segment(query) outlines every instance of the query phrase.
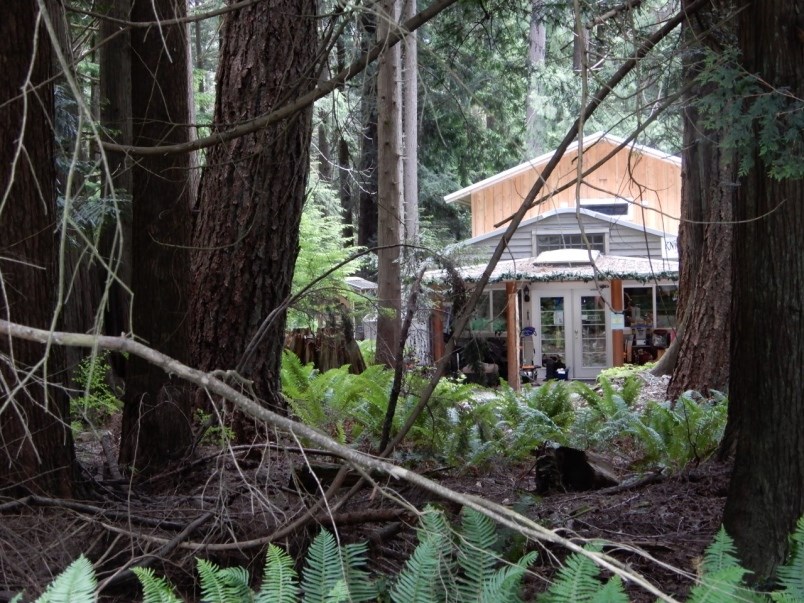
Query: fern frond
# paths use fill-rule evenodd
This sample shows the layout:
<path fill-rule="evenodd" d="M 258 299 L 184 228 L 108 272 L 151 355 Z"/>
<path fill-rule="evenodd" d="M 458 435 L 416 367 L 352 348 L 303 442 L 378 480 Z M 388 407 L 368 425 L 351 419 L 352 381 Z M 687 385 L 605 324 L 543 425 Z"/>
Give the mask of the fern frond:
<path fill-rule="evenodd" d="M 143 603 L 182 603 L 181 599 L 177 597 L 172 586 L 164 577 L 157 577 L 153 569 L 149 568 L 133 567 L 132 572 L 137 576 L 143 591 Z"/>
<path fill-rule="evenodd" d="M 221 568 L 215 564 L 203 559 L 197 559 L 197 569 L 200 579 L 202 597 L 206 603 L 230 603 L 234 601 L 249 601 L 251 597 L 251 592 L 249 588 L 249 576 L 248 571 L 241 567 L 227 568 Z"/>
<path fill-rule="evenodd" d="M 581 603 L 593 601 L 596 594 L 603 586 L 598 578 L 600 570 L 598 566 L 585 555 L 575 553 L 566 558 L 552 585 L 540 600 L 551 603 Z M 587 550 L 595 550 L 600 548 L 593 545 L 587 545 Z"/>
<path fill-rule="evenodd" d="M 43 594 L 37 599 L 37 603 L 91 603 L 95 601 L 96 578 L 94 568 L 87 558 L 82 555 L 74 561 L 51 582 Z"/>
<path fill-rule="evenodd" d="M 537 558 L 537 552 L 531 551 L 520 558 L 515 565 L 509 565 L 499 569 L 494 574 L 483 586 L 480 598 L 481 603 L 516 603 L 520 601 L 519 593 L 521 586 L 521 581 L 527 569 Z"/>
<path fill-rule="evenodd" d="M 784 566 L 779 567 L 777 574 L 783 587 L 782 594 L 793 599 L 804 600 L 804 516 L 797 521 L 796 529 L 791 537 L 791 554 L 789 559 Z"/>
<path fill-rule="evenodd" d="M 335 538 L 329 531 L 322 529 L 310 545 L 306 557 L 305 565 L 302 575 L 301 586 L 304 594 L 303 599 L 304 603 L 323 603 L 327 600 L 327 596 L 339 580 L 344 580 L 342 561 Z"/>
<path fill-rule="evenodd" d="M 619 576 L 615 575 L 606 582 L 595 594 L 592 599 L 592 603 L 629 603 L 629 599 L 624 590 L 623 583 Z"/>
<path fill-rule="evenodd" d="M 294 567 L 294 560 L 287 552 L 274 544 L 270 544 L 267 550 L 263 578 L 260 590 L 254 603 L 296 603 L 299 595 L 298 577 Z"/>
<path fill-rule="evenodd" d="M 713 574 L 722 570 L 741 566 L 740 565 L 735 545 L 733 539 L 728 535 L 722 526 L 711 543 L 707 548 L 704 554 L 702 562 L 702 570 L 704 574 Z"/>
<path fill-rule="evenodd" d="M 420 542 L 398 576 L 390 593 L 391 599 L 394 603 L 407 603 L 411 602 L 424 603 L 439 603 L 446 600 L 445 587 L 441 579 L 442 561 L 441 550 L 443 545 L 441 535 L 435 534 L 429 538 Z"/>
<path fill-rule="evenodd" d="M 343 580 L 338 580 L 327 595 L 325 602 L 328 603 L 345 603 L 350 601 L 350 593 L 345 581 Z"/>
<path fill-rule="evenodd" d="M 493 577 L 496 559 L 492 552 L 497 540 L 496 527 L 493 521 L 474 509 L 464 507 L 461 514 L 462 518 L 462 533 L 459 540 L 458 553 L 458 563 L 464 572 L 457 582 L 457 590 L 462 601 L 478 601 L 483 589 L 483 585 Z"/>

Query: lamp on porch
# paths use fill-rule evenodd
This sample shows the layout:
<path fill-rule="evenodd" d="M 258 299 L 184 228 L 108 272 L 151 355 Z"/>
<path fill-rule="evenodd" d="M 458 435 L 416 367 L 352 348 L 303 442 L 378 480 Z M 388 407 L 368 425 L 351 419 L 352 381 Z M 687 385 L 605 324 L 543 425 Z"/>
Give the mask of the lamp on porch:
<path fill-rule="evenodd" d="M 523 298 L 524 302 L 530 302 L 530 290 L 528 285 L 526 284 L 523 290 Z"/>

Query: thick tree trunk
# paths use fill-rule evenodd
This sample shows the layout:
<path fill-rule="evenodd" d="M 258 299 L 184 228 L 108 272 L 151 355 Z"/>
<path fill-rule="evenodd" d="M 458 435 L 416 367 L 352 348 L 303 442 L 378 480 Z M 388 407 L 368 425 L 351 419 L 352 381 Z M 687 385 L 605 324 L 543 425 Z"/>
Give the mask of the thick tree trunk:
<path fill-rule="evenodd" d="M 378 157 L 378 141 L 376 67 L 370 64 L 364 72 L 361 100 L 361 112 L 362 130 L 359 172 L 360 184 L 358 204 L 358 245 L 366 247 L 375 247 L 377 243 L 378 205 L 377 193 L 378 189 L 377 167 Z M 376 17 L 372 11 L 364 11 L 361 17 L 361 51 L 365 52 L 376 42 Z"/>
<path fill-rule="evenodd" d="M 753 170 L 740 181 L 734 242 L 734 276 L 733 335 L 731 348 L 730 401 L 741 422 L 736 451 L 735 466 L 724 514 L 725 529 L 734 537 L 743 563 L 760 578 L 768 576 L 786 555 L 789 534 L 804 511 L 804 341 L 804 200 L 804 180 L 773 180 L 768 176 L 769 166 L 755 152 Z M 767 0 L 750 4 L 740 15 L 739 28 L 743 65 L 747 73 L 756 74 L 770 94 L 786 88 L 795 99 L 804 98 L 804 64 L 801 41 L 802 21 L 801 3 L 796 0 Z"/>
<path fill-rule="evenodd" d="M 57 222 L 54 182 L 54 135 L 52 130 L 54 103 L 52 82 L 51 43 L 42 21 L 37 24 L 38 11 L 34 2 L 0 2 L 0 63 L 3 73 L 0 83 L 0 130 L 5 137 L 0 152 L 0 315 L 5 319 L 40 328 L 50 328 L 54 306 L 56 248 L 54 234 Z M 0 496 L 15 496 L 30 492 L 67 497 L 72 496 L 74 455 L 67 397 L 55 385 L 59 380 L 59 356 L 37 344 L 0 338 L 0 486 Z M 52 384 L 43 388 L 43 378 Z"/>
<path fill-rule="evenodd" d="M 706 394 L 712 389 L 725 390 L 728 380 L 728 349 L 730 334 L 732 224 L 736 173 L 733 163 L 719 145 L 720 133 L 706 130 L 693 103 L 687 102 L 684 113 L 682 203 L 682 213 L 678 241 L 681 267 L 679 305 L 677 311 L 678 323 L 684 327 L 678 329 L 677 356 L 667 394 L 670 399 L 675 399 L 685 391 L 693 389 Z M 684 68 L 686 83 L 692 83 L 700 71 L 703 58 L 702 44 L 717 46 L 723 44 L 728 32 L 718 30 L 717 24 L 722 22 L 723 14 L 709 11 L 699 11 L 694 21 L 685 23 L 685 42 L 691 46 Z M 708 90 L 695 85 L 690 94 L 690 98 L 705 94 Z"/>
<path fill-rule="evenodd" d="M 276 125 L 213 148 L 202 179 L 200 212 L 196 226 L 193 265 L 194 282 L 191 314 L 194 362 L 202 370 L 235 369 L 263 320 L 289 296 L 299 244 L 299 228 L 309 169 L 312 109 L 307 109 Z M 227 126 L 270 111 L 287 97 L 301 94 L 315 86 L 318 72 L 313 64 L 316 51 L 316 16 L 314 0 L 268 0 L 241 9 L 224 17 L 214 123 Z M 241 375 L 253 381 L 255 394 L 268 404 L 282 406 L 278 393 L 280 366 L 286 315 L 282 312 L 265 334 Z M 244 425 L 238 425 L 238 432 L 244 433 Z"/>
<path fill-rule="evenodd" d="M 377 301 L 378 305 L 376 355 L 377 362 L 393 367 L 398 360 L 397 356 L 401 325 L 401 255 L 402 207 L 400 138 L 402 118 L 400 87 L 401 47 L 397 45 L 384 51 L 379 60 L 377 84 L 378 118 L 378 280 Z M 378 40 L 382 41 L 399 20 L 398 0 L 384 0 L 380 5 Z"/>
<path fill-rule="evenodd" d="M 133 230 L 132 251 L 135 261 L 132 274 L 133 306 L 133 333 L 153 347 L 181 361 L 189 360 L 187 309 L 188 305 L 190 222 L 192 158 L 190 154 L 139 157 L 133 171 Z M 189 39 L 186 25 L 163 25 L 159 30 L 138 28 L 132 31 L 132 82 L 133 136 L 135 146 L 187 142 L 190 134 Z M 190 397 L 181 383 L 175 382 L 160 369 L 140 359 L 131 358 L 127 373 L 120 456 L 120 463 L 151 472 L 185 453 L 192 441 Z M 137 22 L 186 16 L 186 0 L 134 0 L 131 18 Z"/>

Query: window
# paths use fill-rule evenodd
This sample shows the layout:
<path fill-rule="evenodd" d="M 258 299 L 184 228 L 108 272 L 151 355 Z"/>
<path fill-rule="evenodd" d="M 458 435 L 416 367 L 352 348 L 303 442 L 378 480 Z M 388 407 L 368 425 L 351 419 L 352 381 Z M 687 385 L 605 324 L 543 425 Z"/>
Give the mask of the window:
<path fill-rule="evenodd" d="M 506 319 L 507 297 L 505 290 L 493 290 L 484 292 L 483 296 L 479 300 L 470 323 L 470 329 L 475 332 L 483 332 L 506 333 Z"/>
<path fill-rule="evenodd" d="M 626 216 L 629 212 L 629 202 L 618 202 L 614 201 L 612 202 L 595 203 L 587 202 L 581 202 L 581 208 L 611 216 Z"/>
<path fill-rule="evenodd" d="M 656 286 L 656 326 L 659 328 L 676 328 L 676 313 L 678 298 L 678 287 L 674 285 L 669 286 Z"/>
<path fill-rule="evenodd" d="M 586 249 L 581 233 L 576 233 L 572 234 L 536 235 L 536 251 L 535 255 L 548 251 L 573 248 Z M 605 233 L 587 233 L 587 238 L 592 250 L 598 251 L 605 254 Z"/>

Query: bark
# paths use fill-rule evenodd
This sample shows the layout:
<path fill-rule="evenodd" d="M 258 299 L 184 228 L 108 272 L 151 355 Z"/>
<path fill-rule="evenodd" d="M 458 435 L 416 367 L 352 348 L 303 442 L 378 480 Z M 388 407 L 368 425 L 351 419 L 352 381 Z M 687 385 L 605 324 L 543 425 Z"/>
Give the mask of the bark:
<path fill-rule="evenodd" d="M 804 180 L 771 180 L 764 159 L 754 152 L 755 167 L 740 180 L 734 240 L 734 279 L 733 330 L 731 350 L 730 401 L 740 423 L 734 469 L 724 513 L 724 526 L 734 538 L 744 565 L 760 579 L 769 575 L 786 556 L 789 535 L 804 511 L 804 382 L 804 263 L 801 251 L 804 246 Z M 756 73 L 770 92 L 787 88 L 796 99 L 804 98 L 804 61 L 801 54 L 802 8 L 798 0 L 768 0 L 749 4 L 739 17 L 739 41 L 745 72 Z"/>
<path fill-rule="evenodd" d="M 400 47 L 396 45 L 384 51 L 380 58 L 377 81 L 378 121 L 378 280 L 377 301 L 378 305 L 376 355 L 377 362 L 393 367 L 398 360 L 397 355 L 401 324 L 401 272 L 400 268 L 401 250 L 402 208 L 400 139 L 402 114 L 401 99 L 399 87 L 401 60 Z M 399 13 L 397 0 L 384 0 L 380 5 L 378 32 L 378 39 L 382 40 L 397 22 Z"/>
<path fill-rule="evenodd" d="M 100 40 L 109 40 L 99 50 L 100 91 L 101 103 L 101 123 L 105 131 L 114 142 L 127 145 L 132 143 L 131 50 L 131 36 L 129 31 L 120 24 L 107 20 L 100 20 Z M 119 218 L 106 222 L 101 235 L 101 253 L 111 265 L 117 267 L 116 274 L 125 285 L 131 286 L 132 258 L 131 254 L 132 214 L 131 196 L 133 188 L 131 167 L 124 153 L 107 150 L 108 170 L 111 180 L 104 178 L 104 197 L 116 196 Z M 117 335 L 130 332 L 129 316 L 130 306 L 127 292 L 119 282 L 107 274 L 103 274 L 101 286 L 108 287 L 108 300 L 105 306 L 103 333 Z M 109 5 L 106 14 L 111 17 L 125 20 L 130 18 L 131 0 L 120 0 Z M 125 377 L 125 360 L 119 356 L 113 356 L 112 364 L 119 376 Z"/>
<path fill-rule="evenodd" d="M 313 109 L 309 108 L 265 129 L 212 148 L 201 184 L 200 212 L 196 225 L 193 264 L 194 281 L 191 314 L 194 364 L 203 370 L 234 369 L 264 318 L 290 295 L 296 257 L 299 249 L 299 227 L 308 176 Z M 223 128 L 271 111 L 292 95 L 298 96 L 314 88 L 318 72 L 313 64 L 317 44 L 314 0 L 267 0 L 224 16 L 214 122 Z M 285 311 L 273 322 L 240 375 L 253 381 L 254 393 L 267 405 L 284 406 L 278 395 L 280 363 L 284 337 Z M 235 426 L 241 435 L 246 434 L 245 424 Z"/>
<path fill-rule="evenodd" d="M 132 251 L 135 262 L 132 275 L 133 304 L 132 333 L 157 349 L 182 360 L 189 359 L 187 308 L 189 277 L 189 211 L 192 201 L 191 169 L 193 165 L 191 154 L 140 157 L 133 171 L 133 230 Z M 162 143 L 181 143 L 190 140 L 189 36 L 186 25 L 163 25 L 159 30 L 138 28 L 132 31 L 132 82 L 133 136 L 135 145 L 152 145 Z M 120 462 L 143 471 L 154 471 L 185 453 L 192 441 L 190 397 L 168 374 L 134 357 L 128 365 L 121 441 Z M 132 19 L 139 22 L 186 16 L 185 0 L 135 0 L 132 5 Z"/>
<path fill-rule="evenodd" d="M 526 148 L 529 156 L 536 156 L 544 152 L 544 138 L 547 127 L 544 118 L 538 114 L 536 104 L 542 93 L 540 68 L 544 65 L 546 54 L 546 25 L 544 19 L 544 0 L 532 0 L 532 6 L 528 42 L 528 62 L 530 82 L 525 108 L 526 118 Z"/>
<path fill-rule="evenodd" d="M 667 394 L 670 399 L 675 399 L 686 390 L 697 390 L 707 395 L 711 389 L 725 390 L 728 380 L 728 354 L 730 335 L 732 221 L 736 190 L 736 171 L 734 163 L 720 146 L 721 133 L 706 130 L 693 102 L 686 102 L 684 114 L 682 196 L 678 244 L 680 257 L 680 296 L 677 314 L 679 326 L 676 360 Z M 700 72 L 704 44 L 716 48 L 727 42 L 730 32 L 717 28 L 725 16 L 722 12 L 709 9 L 699 12 L 695 19 L 685 23 L 683 35 L 690 47 L 684 70 L 685 83 L 692 83 Z M 693 86 L 688 100 L 709 93 L 709 87 Z"/>
<path fill-rule="evenodd" d="M 355 210 L 352 189 L 352 162 L 348 143 L 343 128 L 339 128 L 337 137 L 338 159 L 338 187 L 342 218 L 344 243 L 348 247 L 355 246 Z M 346 53 L 344 41 L 339 37 L 336 43 L 337 71 L 341 72 L 346 66 Z"/>
<path fill-rule="evenodd" d="M 404 217 L 405 231 L 404 240 L 407 245 L 415 245 L 419 237 L 418 163 L 418 70 L 417 37 L 416 32 L 412 32 L 405 38 L 404 53 L 404 74 L 403 89 L 404 93 L 403 114 L 404 149 L 403 171 L 404 177 Z M 417 0 L 404 0 L 404 21 L 411 18 L 417 13 Z M 411 249 L 406 249 L 406 255 L 410 253 Z"/>
<path fill-rule="evenodd" d="M 376 70 L 375 65 L 368 65 L 364 73 L 361 100 L 362 132 L 359 171 L 360 184 L 358 204 L 358 245 L 371 248 L 377 246 L 378 204 L 377 200 L 378 188 L 377 176 L 378 144 Z M 361 20 L 362 30 L 361 49 L 364 53 L 374 44 L 376 32 L 376 17 L 372 11 L 364 11 Z"/>
<path fill-rule="evenodd" d="M 0 150 L 0 314 L 2 318 L 45 329 L 50 329 L 55 300 L 56 266 L 56 220 L 53 119 L 54 100 L 52 83 L 46 83 L 53 72 L 50 40 L 42 22 L 37 26 L 38 10 L 34 2 L 0 3 L 0 64 L 4 68 L 0 82 L 0 131 L 6 136 Z M 72 496 L 74 455 L 67 397 L 57 387 L 61 356 L 36 343 L 15 341 L 3 336 L 0 346 L 0 495 L 11 496 L 33 493 L 67 497 Z M 44 378 L 51 384 L 42 386 Z"/>

